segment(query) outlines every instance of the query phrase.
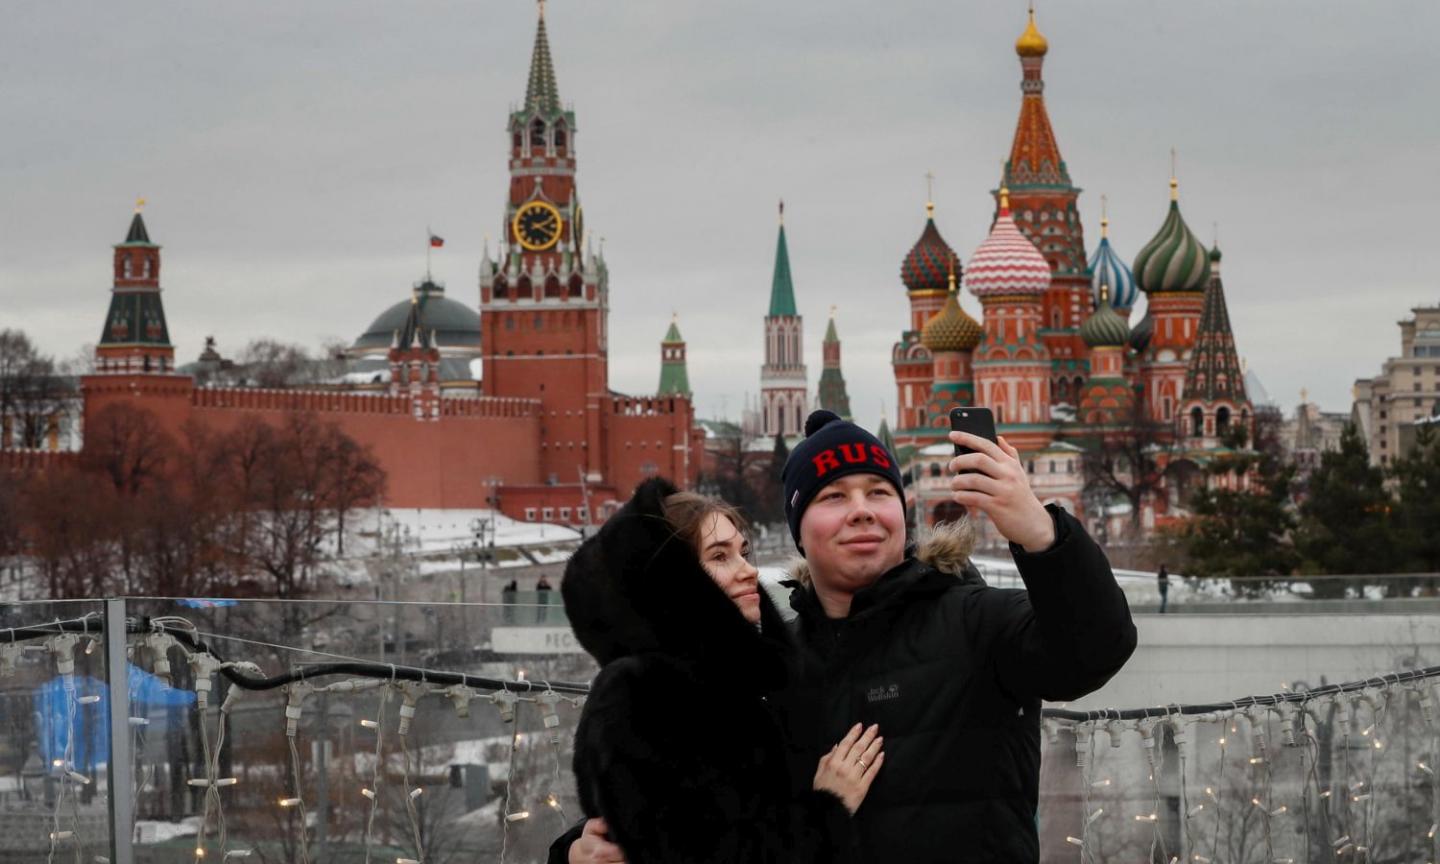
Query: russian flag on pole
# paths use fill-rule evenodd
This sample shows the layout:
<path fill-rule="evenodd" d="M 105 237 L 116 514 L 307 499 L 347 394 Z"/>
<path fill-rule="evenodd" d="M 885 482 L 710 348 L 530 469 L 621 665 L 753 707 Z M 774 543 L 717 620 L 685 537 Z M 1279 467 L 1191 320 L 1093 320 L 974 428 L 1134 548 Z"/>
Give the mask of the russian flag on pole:
<path fill-rule="evenodd" d="M 439 248 L 444 246 L 444 239 L 441 237 L 432 233 L 429 239 L 431 248 Z"/>

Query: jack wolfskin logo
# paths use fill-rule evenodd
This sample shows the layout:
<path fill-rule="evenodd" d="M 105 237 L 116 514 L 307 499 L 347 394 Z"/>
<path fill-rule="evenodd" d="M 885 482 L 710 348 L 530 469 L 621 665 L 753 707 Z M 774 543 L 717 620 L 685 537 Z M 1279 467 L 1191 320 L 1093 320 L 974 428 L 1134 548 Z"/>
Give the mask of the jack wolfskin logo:
<path fill-rule="evenodd" d="M 893 700 L 899 698 L 900 694 L 900 689 L 898 684 L 891 684 L 885 686 L 875 687 L 868 690 L 866 694 L 866 702 L 871 703 Z"/>

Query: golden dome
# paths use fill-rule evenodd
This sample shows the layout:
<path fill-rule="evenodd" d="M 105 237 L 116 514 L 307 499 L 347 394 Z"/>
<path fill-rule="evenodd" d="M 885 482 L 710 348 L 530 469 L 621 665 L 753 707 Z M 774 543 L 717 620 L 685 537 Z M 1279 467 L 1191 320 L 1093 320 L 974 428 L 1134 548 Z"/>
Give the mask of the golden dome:
<path fill-rule="evenodd" d="M 983 336 L 983 327 L 959 306 L 954 274 L 950 275 L 950 288 L 946 304 L 922 328 L 921 343 L 933 352 L 958 351 L 970 351 L 977 347 Z"/>
<path fill-rule="evenodd" d="M 1017 54 L 1022 57 L 1043 57 L 1048 51 L 1048 42 L 1043 35 L 1039 32 L 1035 22 L 1035 15 L 1033 5 L 1029 11 L 1029 17 L 1026 29 L 1017 40 L 1015 46 Z"/>

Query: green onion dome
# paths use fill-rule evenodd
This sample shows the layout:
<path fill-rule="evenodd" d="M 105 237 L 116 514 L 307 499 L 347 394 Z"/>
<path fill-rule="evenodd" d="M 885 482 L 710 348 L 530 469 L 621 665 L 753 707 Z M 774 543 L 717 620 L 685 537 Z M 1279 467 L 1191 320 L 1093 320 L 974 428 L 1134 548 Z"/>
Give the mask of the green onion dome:
<path fill-rule="evenodd" d="M 1158 233 L 1141 249 L 1134 262 L 1133 272 L 1140 289 L 1148 293 L 1159 292 L 1203 291 L 1208 281 L 1210 268 L 1209 256 L 1204 246 L 1186 224 L 1179 210 L 1176 180 L 1171 179 L 1171 202 L 1168 214 Z"/>
<path fill-rule="evenodd" d="M 1102 285 L 1096 309 L 1083 323 L 1079 331 L 1082 340 L 1091 348 L 1110 347 L 1123 347 L 1127 345 L 1131 334 L 1128 324 L 1117 314 L 1109 301 L 1109 285 Z"/>

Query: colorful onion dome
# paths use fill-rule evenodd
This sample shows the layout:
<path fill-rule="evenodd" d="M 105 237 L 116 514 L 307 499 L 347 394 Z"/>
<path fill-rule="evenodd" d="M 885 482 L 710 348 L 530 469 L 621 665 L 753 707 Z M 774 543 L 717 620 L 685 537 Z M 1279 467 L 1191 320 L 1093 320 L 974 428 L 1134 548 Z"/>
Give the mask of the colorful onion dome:
<path fill-rule="evenodd" d="M 1190 229 L 1180 214 L 1176 180 L 1171 178 L 1171 201 L 1168 214 L 1158 233 L 1140 251 L 1135 260 L 1133 272 L 1140 289 L 1147 292 L 1203 291 L 1208 281 L 1210 265 L 1207 250 Z"/>
<path fill-rule="evenodd" d="M 901 280 L 909 292 L 925 291 L 946 291 L 947 273 L 959 266 L 958 257 L 940 234 L 933 218 L 933 203 L 927 202 L 927 221 L 920 237 L 904 258 L 901 268 Z"/>
<path fill-rule="evenodd" d="M 1048 51 L 1048 41 L 1039 31 L 1036 25 L 1033 4 L 1029 11 L 1029 19 L 1025 30 L 1017 40 L 1015 46 L 1016 53 L 1022 57 L 1044 57 Z"/>
<path fill-rule="evenodd" d="M 1127 345 L 1131 334 L 1127 323 L 1114 309 L 1109 298 L 1109 285 L 1102 285 L 1097 299 L 1096 310 L 1082 323 L 1079 332 L 1082 339 L 1090 348 L 1111 347 L 1123 347 Z"/>
<path fill-rule="evenodd" d="M 1153 336 L 1154 322 L 1148 308 L 1146 313 L 1138 324 L 1131 330 L 1129 342 L 1131 349 L 1138 354 L 1144 352 Z"/>
<path fill-rule="evenodd" d="M 1050 284 L 1052 274 L 1049 264 L 1033 243 L 1019 231 L 1009 211 L 1008 190 L 1002 187 L 999 195 L 1001 200 L 999 214 L 989 234 L 972 255 L 964 276 L 964 284 L 975 296 L 983 298 L 989 296 L 1043 294 Z"/>
<path fill-rule="evenodd" d="M 1102 287 L 1109 286 L 1110 306 L 1128 313 L 1138 296 L 1134 277 L 1130 269 L 1115 252 L 1108 240 L 1108 218 L 1101 218 L 1102 231 L 1100 242 L 1088 265 L 1091 276 L 1092 296 L 1098 305 Z"/>
<path fill-rule="evenodd" d="M 1209 255 L 1209 259 L 1213 264 L 1217 264 L 1221 262 L 1222 254 L 1217 244 L 1211 248 Z"/>
<path fill-rule="evenodd" d="M 921 343 L 933 353 L 944 352 L 973 351 L 983 336 L 983 327 L 960 306 L 954 273 L 949 275 L 950 285 L 946 303 L 922 328 Z"/>

